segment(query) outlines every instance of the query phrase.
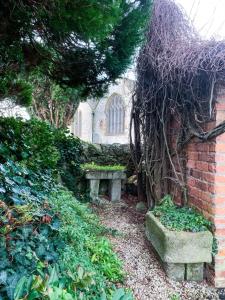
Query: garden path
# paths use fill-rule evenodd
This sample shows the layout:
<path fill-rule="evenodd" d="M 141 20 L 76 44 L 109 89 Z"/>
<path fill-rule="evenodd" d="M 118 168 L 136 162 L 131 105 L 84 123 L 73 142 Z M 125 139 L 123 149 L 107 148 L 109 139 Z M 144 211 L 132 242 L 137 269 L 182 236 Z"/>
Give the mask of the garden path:
<path fill-rule="evenodd" d="M 204 283 L 184 282 L 179 283 L 168 279 L 164 273 L 149 242 L 146 240 L 144 232 L 144 214 L 138 213 L 135 208 L 135 199 L 131 197 L 125 198 L 120 202 L 115 204 L 108 201 L 104 200 L 102 205 L 95 208 L 103 224 L 108 227 L 118 230 L 123 235 L 118 235 L 110 238 L 119 257 L 122 259 L 127 276 L 125 286 L 131 289 L 137 300 L 205 300 L 209 299 L 214 300 L 219 299 L 217 295 L 216 290 Z"/>

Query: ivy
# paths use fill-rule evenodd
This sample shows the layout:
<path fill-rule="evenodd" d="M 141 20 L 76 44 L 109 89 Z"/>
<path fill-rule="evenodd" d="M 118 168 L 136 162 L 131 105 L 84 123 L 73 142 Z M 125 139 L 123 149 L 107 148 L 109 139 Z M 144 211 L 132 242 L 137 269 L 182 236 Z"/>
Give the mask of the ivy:
<path fill-rule="evenodd" d="M 78 183 L 79 177 L 82 172 L 80 165 L 83 153 L 83 148 L 79 139 L 74 139 L 66 130 L 56 130 L 46 123 L 33 119 L 26 122 L 19 119 L 8 118 L 0 119 L 0 253 L 0 300 L 33 299 L 51 299 L 63 300 L 67 299 L 104 300 L 112 300 L 132 299 L 131 294 L 122 289 L 116 289 L 116 284 L 123 281 L 124 275 L 121 262 L 113 251 L 110 243 L 104 235 L 110 232 L 101 226 L 98 219 L 87 206 L 77 201 L 72 194 L 58 183 L 58 173 L 66 182 L 66 174 L 70 173 L 73 184 Z M 78 190 L 76 186 L 74 193 Z"/>

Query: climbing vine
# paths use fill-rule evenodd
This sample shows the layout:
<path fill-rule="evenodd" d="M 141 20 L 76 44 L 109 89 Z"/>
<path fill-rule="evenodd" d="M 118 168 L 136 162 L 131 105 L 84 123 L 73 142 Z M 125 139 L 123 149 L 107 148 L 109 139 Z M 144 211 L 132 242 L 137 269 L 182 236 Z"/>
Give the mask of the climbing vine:
<path fill-rule="evenodd" d="M 183 204 L 187 203 L 187 196 L 185 166 L 185 148 L 194 138 L 204 142 L 214 138 L 225 131 L 225 121 L 207 132 L 205 123 L 215 120 L 215 101 L 217 93 L 225 81 L 225 42 L 210 41 L 202 40 L 192 27 L 182 9 L 171 0 L 155 0 L 153 6 L 151 18 L 146 36 L 146 41 L 140 51 L 137 63 L 137 80 L 133 103 L 131 123 L 131 132 L 134 130 L 134 140 L 131 133 L 131 146 L 138 176 L 138 188 L 139 198 L 147 197 L 148 203 L 150 207 L 154 206 L 156 200 L 168 193 L 172 182 L 181 187 L 183 198 Z M 176 123 L 176 140 L 173 140 L 173 127 Z"/>

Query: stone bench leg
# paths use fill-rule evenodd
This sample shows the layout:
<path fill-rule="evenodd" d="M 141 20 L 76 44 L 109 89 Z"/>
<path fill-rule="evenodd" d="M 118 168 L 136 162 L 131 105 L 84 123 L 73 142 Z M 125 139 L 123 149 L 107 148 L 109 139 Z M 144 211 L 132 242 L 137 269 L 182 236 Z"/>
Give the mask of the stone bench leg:
<path fill-rule="evenodd" d="M 91 200 L 95 202 L 98 198 L 99 190 L 99 186 L 100 180 L 92 179 L 90 181 L 90 196 Z"/>
<path fill-rule="evenodd" d="M 113 179 L 115 180 L 111 180 L 111 188 L 110 193 L 111 201 L 119 201 L 121 198 L 121 180 L 119 179 Z"/>

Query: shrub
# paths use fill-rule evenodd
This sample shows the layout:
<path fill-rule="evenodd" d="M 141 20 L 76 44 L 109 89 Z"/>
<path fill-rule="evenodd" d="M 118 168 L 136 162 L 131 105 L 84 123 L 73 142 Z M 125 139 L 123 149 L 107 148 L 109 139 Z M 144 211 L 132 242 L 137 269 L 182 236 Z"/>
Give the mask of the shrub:
<path fill-rule="evenodd" d="M 0 118 L 0 162 L 4 163 L 9 159 L 21 162 L 28 167 L 35 170 L 46 169 L 52 169 L 56 168 L 57 162 L 59 158 L 59 153 L 55 145 L 55 138 L 54 133 L 50 125 L 44 122 L 40 121 L 36 119 L 32 119 L 28 121 L 23 121 L 22 119 L 8 118 Z"/>
<path fill-rule="evenodd" d="M 14 298 L 21 299 L 27 299 L 27 297 L 35 294 L 37 299 L 52 299 L 53 295 L 59 299 L 84 299 L 89 300 L 96 299 L 122 299 L 126 294 L 126 298 L 132 300 L 131 294 L 121 290 L 117 291 L 112 282 L 121 282 L 123 278 L 121 263 L 113 252 L 108 239 L 101 237 L 105 229 L 101 226 L 97 217 L 90 211 L 86 205 L 80 203 L 74 198 L 70 192 L 60 189 L 49 198 L 49 204 L 53 213 L 57 214 L 59 226 L 57 226 L 57 236 L 56 241 L 61 242 L 61 246 L 57 249 L 57 263 L 49 261 L 46 266 L 46 261 L 39 259 L 39 263 L 31 276 L 22 276 L 14 289 Z M 53 243 L 51 235 L 48 242 Z"/>
<path fill-rule="evenodd" d="M 80 195 L 80 192 L 85 190 L 82 190 L 82 186 L 80 184 L 83 178 L 83 174 L 80 165 L 82 160 L 83 150 L 82 145 L 80 139 L 72 136 L 67 130 L 63 129 L 55 129 L 55 144 L 60 154 L 60 158 L 57 165 L 63 182 L 69 190 L 73 191 L 74 195 Z"/>
<path fill-rule="evenodd" d="M 1 253 L 0 262 L 0 295 L 5 299 L 14 299 L 13 295 L 15 287 L 19 279 L 24 275 L 28 276 L 37 270 L 42 262 L 46 264 L 51 264 L 56 262 L 59 256 L 57 251 L 62 246 L 62 242 L 58 239 L 57 229 L 58 219 L 57 215 L 53 213 L 47 201 L 49 193 L 56 188 L 50 173 L 35 173 L 21 165 L 21 163 L 8 161 L 4 164 L 0 164 L 0 236 L 0 249 Z"/>

